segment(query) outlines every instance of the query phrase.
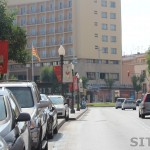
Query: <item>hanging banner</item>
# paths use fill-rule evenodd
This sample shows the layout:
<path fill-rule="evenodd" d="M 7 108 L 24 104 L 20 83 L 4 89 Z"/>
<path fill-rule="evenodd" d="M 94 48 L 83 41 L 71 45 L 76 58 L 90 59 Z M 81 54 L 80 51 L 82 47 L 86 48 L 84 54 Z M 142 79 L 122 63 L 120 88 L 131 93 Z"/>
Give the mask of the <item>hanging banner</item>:
<path fill-rule="evenodd" d="M 76 76 L 74 76 L 73 79 L 73 85 L 74 91 L 77 91 L 78 89 L 78 80 Z"/>
<path fill-rule="evenodd" d="M 8 62 L 8 41 L 4 40 L 0 40 L 0 74 L 8 73 L 7 72 Z"/>
<path fill-rule="evenodd" d="M 63 67 L 63 82 L 66 83 L 73 82 L 72 72 L 72 68 L 71 64 L 64 64 Z"/>
<path fill-rule="evenodd" d="M 53 69 L 59 83 L 60 81 L 61 83 L 61 66 L 54 66 Z"/>

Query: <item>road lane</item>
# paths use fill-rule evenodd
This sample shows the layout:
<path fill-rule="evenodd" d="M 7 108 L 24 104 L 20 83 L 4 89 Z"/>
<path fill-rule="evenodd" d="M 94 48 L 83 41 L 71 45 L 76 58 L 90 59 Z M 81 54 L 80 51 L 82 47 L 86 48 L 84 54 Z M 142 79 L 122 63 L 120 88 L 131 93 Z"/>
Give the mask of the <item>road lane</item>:
<path fill-rule="evenodd" d="M 138 116 L 138 110 L 135 111 L 131 110 L 124 110 L 112 108 L 89 108 L 89 109 L 82 117 L 75 121 L 69 121 L 64 124 L 60 129 L 58 134 L 54 136 L 54 139 L 49 141 L 49 150 L 146 150 L 150 149 L 150 118 L 142 119 L 141 120 Z"/>

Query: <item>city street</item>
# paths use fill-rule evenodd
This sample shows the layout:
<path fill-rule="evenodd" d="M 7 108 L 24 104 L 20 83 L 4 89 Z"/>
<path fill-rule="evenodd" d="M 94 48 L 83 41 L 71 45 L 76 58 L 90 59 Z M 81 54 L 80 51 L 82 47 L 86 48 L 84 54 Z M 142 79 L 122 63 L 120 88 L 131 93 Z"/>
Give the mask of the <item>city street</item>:
<path fill-rule="evenodd" d="M 108 108 L 101 107 L 98 108 L 88 108 L 88 110 L 77 120 L 71 120 L 67 122 L 65 122 L 59 130 L 57 135 L 55 135 L 53 139 L 49 141 L 49 150 L 148 150 L 150 147 L 150 120 L 149 116 L 144 119 L 139 118 L 138 115 L 138 107 L 136 111 L 134 110 L 126 110 L 116 109 L 113 107 Z"/>

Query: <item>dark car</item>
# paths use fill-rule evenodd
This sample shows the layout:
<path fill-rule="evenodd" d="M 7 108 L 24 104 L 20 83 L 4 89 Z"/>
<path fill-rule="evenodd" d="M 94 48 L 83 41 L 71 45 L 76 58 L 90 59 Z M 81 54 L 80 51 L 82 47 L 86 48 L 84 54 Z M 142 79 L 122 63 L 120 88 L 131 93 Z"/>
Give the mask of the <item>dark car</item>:
<path fill-rule="evenodd" d="M 58 131 L 58 124 L 57 115 L 57 111 L 55 107 L 52 103 L 48 96 L 45 94 L 39 94 L 41 95 L 41 99 L 45 101 L 49 101 L 50 103 L 49 107 L 47 107 L 47 113 L 49 114 L 49 118 L 47 124 L 47 137 L 49 138 L 53 138 L 53 135 L 57 133 Z"/>
<path fill-rule="evenodd" d="M 142 99 L 141 103 L 139 105 L 139 117 L 144 118 L 145 118 L 146 115 L 150 115 L 150 93 L 146 93 Z"/>
<path fill-rule="evenodd" d="M 3 87 L 1 88 L 0 89 L 0 135 L 5 141 L 8 146 L 9 149 L 14 150 L 30 150 L 31 148 L 31 142 L 30 131 L 29 127 L 30 115 L 27 113 L 22 113 L 20 108 L 15 97 L 14 96 L 9 90 Z"/>

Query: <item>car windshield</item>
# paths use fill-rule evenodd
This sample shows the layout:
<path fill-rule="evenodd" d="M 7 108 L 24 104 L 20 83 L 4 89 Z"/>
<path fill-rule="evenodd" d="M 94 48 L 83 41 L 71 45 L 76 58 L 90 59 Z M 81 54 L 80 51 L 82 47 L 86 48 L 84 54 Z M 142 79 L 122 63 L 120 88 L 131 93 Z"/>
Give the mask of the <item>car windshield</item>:
<path fill-rule="evenodd" d="M 63 104 L 64 102 L 63 98 L 59 96 L 57 97 L 50 97 L 50 99 L 52 102 L 52 103 L 57 105 L 58 104 Z"/>
<path fill-rule="evenodd" d="M 33 99 L 31 91 L 32 90 L 28 87 L 7 87 L 8 89 L 12 91 L 12 92 L 16 98 L 18 102 L 21 107 L 22 108 L 26 108 L 33 107 L 34 103 L 33 104 Z"/>
<path fill-rule="evenodd" d="M 4 97 L 2 96 L 0 96 L 0 121 L 4 120 L 7 116 L 6 108 L 4 100 Z"/>
<path fill-rule="evenodd" d="M 123 99 L 117 99 L 117 102 L 123 102 L 125 100 Z"/>

